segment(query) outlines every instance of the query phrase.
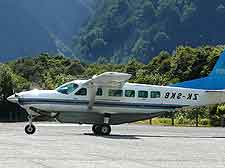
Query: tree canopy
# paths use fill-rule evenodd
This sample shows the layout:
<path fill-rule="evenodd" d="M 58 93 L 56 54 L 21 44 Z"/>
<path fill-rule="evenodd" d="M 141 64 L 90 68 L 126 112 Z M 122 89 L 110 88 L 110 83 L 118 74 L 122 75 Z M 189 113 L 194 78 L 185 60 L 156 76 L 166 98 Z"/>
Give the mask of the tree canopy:
<path fill-rule="evenodd" d="M 15 83 L 15 79 L 25 80 L 29 82 L 32 87 L 35 86 L 48 89 L 52 89 L 70 80 L 77 79 L 86 79 L 91 77 L 96 74 L 100 74 L 107 71 L 112 71 L 123 72 L 132 74 L 131 82 L 166 85 L 172 83 L 180 82 L 197 78 L 207 76 L 212 69 L 222 51 L 224 50 L 224 46 L 206 46 L 195 48 L 182 46 L 178 46 L 172 54 L 165 51 L 160 52 L 159 54 L 146 64 L 141 63 L 136 59 L 132 59 L 126 64 L 110 64 L 103 61 L 103 63 L 89 64 L 83 63 L 63 56 L 55 55 L 50 55 L 46 53 L 40 55 L 32 58 L 24 58 L 9 62 L 1 67 L 5 70 L 0 72 L 3 76 L 9 73 L 9 77 L 16 75 L 13 82 Z M 22 86 L 17 88 L 23 88 Z"/>
<path fill-rule="evenodd" d="M 140 61 L 146 63 L 153 58 L 153 56 L 158 55 L 161 50 L 172 51 L 179 45 L 190 45 L 195 47 L 207 44 L 211 45 L 224 44 L 225 31 L 222 29 L 225 25 L 225 1 L 221 0 L 206 1 L 196 0 L 114 0 L 109 0 L 105 1 L 99 0 L 95 0 L 98 7 L 93 18 L 85 25 L 79 36 L 75 40 L 74 42 L 77 54 L 81 60 L 88 62 L 97 62 L 104 57 L 104 59 L 112 63 L 127 63 L 129 59 L 135 58 Z"/>

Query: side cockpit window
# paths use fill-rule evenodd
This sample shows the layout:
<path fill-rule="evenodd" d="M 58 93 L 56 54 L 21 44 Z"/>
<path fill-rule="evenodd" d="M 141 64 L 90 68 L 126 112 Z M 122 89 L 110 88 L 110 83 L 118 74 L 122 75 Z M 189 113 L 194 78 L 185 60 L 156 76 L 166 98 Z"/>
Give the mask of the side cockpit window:
<path fill-rule="evenodd" d="M 88 95 L 87 94 L 87 89 L 86 88 L 82 88 L 76 92 L 75 95 L 84 96 Z"/>
<path fill-rule="evenodd" d="M 64 94 L 68 94 L 66 95 L 70 94 L 78 88 L 78 85 L 74 83 L 70 83 L 70 84 L 63 85 L 57 89 L 55 90 L 58 92 Z"/>

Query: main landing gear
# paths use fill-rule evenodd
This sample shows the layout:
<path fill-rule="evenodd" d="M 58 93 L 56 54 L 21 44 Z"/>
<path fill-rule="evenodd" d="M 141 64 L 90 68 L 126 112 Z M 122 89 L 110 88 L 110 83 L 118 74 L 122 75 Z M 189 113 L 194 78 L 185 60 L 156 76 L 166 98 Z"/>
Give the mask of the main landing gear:
<path fill-rule="evenodd" d="M 109 135 L 111 131 L 111 129 L 110 125 L 106 124 L 100 125 L 95 124 L 94 126 L 93 124 L 92 130 L 95 136 L 96 135 Z"/>
<path fill-rule="evenodd" d="M 95 136 L 96 135 L 109 135 L 111 131 L 111 128 L 109 124 L 110 122 L 111 115 L 106 113 L 104 115 L 104 124 L 94 124 L 92 128 L 92 130 Z"/>
<path fill-rule="evenodd" d="M 25 126 L 25 133 L 29 135 L 34 134 L 36 130 L 36 128 L 32 123 L 33 116 L 31 115 L 28 116 L 29 124 Z"/>

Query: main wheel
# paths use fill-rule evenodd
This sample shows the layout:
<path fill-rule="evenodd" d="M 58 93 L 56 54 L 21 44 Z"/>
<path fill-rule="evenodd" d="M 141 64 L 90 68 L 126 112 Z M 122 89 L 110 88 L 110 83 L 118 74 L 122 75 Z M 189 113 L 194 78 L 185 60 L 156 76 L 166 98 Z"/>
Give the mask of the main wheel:
<path fill-rule="evenodd" d="M 31 125 L 29 124 L 25 126 L 25 133 L 29 135 L 34 134 L 36 130 L 36 128 L 32 123 Z"/>
<path fill-rule="evenodd" d="M 101 126 L 99 125 L 94 124 L 92 127 L 92 132 L 93 130 L 94 135 L 100 135 L 101 133 Z"/>
<path fill-rule="evenodd" d="M 111 131 L 111 129 L 110 125 L 106 124 L 105 124 L 101 126 L 101 134 L 104 135 L 109 135 Z"/>

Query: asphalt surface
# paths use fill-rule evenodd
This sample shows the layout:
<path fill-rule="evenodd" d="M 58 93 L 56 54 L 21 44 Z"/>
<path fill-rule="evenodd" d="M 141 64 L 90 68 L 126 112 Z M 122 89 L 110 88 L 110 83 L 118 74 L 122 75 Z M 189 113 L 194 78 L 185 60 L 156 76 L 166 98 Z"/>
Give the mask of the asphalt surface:
<path fill-rule="evenodd" d="M 0 168 L 89 168 L 116 168 L 120 167 L 125 168 L 140 168 L 144 167 L 165 168 L 214 168 L 225 168 L 225 129 L 221 128 L 182 128 L 168 127 L 148 126 L 129 124 L 131 125 L 112 126 L 112 136 L 98 137 L 91 134 L 91 126 L 83 125 L 74 125 L 51 123 L 35 123 L 38 129 L 34 135 L 29 136 L 25 134 L 23 129 L 26 123 L 0 123 Z"/>

